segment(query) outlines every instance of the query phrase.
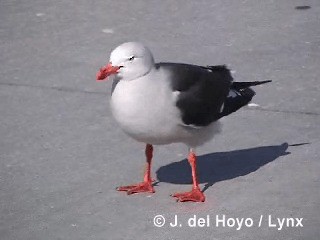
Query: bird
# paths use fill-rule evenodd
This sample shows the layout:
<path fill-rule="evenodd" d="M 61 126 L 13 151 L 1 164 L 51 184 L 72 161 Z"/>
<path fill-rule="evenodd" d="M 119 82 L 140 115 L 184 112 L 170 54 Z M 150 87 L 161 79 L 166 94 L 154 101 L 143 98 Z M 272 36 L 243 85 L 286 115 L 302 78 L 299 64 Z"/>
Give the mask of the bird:
<path fill-rule="evenodd" d="M 96 73 L 96 80 L 101 81 L 107 79 L 113 81 L 112 85 L 110 105 L 113 116 L 120 127 L 126 134 L 137 141 L 145 144 L 146 168 L 144 174 L 143 181 L 139 183 L 115 188 L 119 191 L 124 191 L 130 194 L 147 192 L 154 193 L 154 181 L 151 175 L 151 167 L 153 156 L 153 146 L 177 143 L 184 143 L 188 148 L 188 154 L 187 159 L 191 167 L 192 187 L 191 191 L 174 193 L 170 195 L 180 202 L 190 201 L 195 202 L 205 202 L 205 194 L 200 190 L 197 172 L 197 161 L 196 148 L 209 141 L 222 130 L 220 119 L 233 113 L 249 103 L 256 92 L 250 87 L 270 82 L 271 80 L 247 82 L 234 82 L 230 71 L 226 65 L 206 66 L 201 66 L 184 63 L 162 62 L 156 63 L 150 49 L 140 42 L 125 42 L 117 47 L 111 52 L 109 62 Z"/>

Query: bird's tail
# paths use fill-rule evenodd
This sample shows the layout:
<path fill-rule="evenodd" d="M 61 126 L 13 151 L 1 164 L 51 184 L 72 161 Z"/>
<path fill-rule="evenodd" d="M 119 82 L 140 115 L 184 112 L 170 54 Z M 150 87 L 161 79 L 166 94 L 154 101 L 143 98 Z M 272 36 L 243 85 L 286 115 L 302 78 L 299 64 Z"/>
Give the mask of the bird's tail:
<path fill-rule="evenodd" d="M 231 88 L 235 89 L 236 90 L 240 90 L 251 87 L 251 86 L 255 86 L 267 83 L 272 82 L 272 80 L 266 80 L 264 81 L 245 82 L 233 82 Z"/>
<path fill-rule="evenodd" d="M 263 81 L 245 82 L 232 82 L 230 94 L 234 93 L 240 97 L 241 97 L 241 99 L 237 99 L 238 102 L 240 100 L 242 106 L 243 106 L 249 103 L 252 99 L 255 94 L 256 94 L 254 90 L 250 88 L 250 87 L 259 85 L 267 83 L 272 82 L 272 80 L 267 80 Z"/>
<path fill-rule="evenodd" d="M 254 90 L 249 87 L 254 86 L 255 86 L 271 82 L 273 80 L 265 80 L 265 81 L 243 82 L 232 82 L 231 88 L 228 96 L 225 102 L 221 114 L 220 112 L 221 117 L 226 116 L 238 110 L 249 103 L 252 99 L 255 94 L 256 94 Z"/>

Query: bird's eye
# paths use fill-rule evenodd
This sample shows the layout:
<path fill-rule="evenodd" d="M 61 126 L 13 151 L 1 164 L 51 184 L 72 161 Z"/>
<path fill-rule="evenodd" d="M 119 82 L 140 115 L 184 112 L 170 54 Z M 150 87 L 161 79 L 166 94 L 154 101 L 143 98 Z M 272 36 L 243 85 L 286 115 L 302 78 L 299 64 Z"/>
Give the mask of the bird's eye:
<path fill-rule="evenodd" d="M 132 61 L 136 58 L 134 56 L 130 56 L 132 57 L 128 58 L 129 61 Z"/>

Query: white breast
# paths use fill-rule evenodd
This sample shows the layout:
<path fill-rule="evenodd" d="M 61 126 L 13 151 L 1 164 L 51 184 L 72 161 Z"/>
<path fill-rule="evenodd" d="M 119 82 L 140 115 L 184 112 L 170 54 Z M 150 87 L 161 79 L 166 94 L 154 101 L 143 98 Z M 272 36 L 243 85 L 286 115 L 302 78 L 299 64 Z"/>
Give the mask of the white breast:
<path fill-rule="evenodd" d="M 187 133 L 181 126 L 180 113 L 175 105 L 177 93 L 173 93 L 168 82 L 164 80 L 166 78 L 162 76 L 164 73 L 157 71 L 137 79 L 130 81 L 121 80 L 117 85 L 112 95 L 111 102 L 111 106 L 113 114 L 123 131 L 138 141 L 154 144 L 166 144 L 177 141 Z M 150 75 L 154 76 L 151 79 Z"/>

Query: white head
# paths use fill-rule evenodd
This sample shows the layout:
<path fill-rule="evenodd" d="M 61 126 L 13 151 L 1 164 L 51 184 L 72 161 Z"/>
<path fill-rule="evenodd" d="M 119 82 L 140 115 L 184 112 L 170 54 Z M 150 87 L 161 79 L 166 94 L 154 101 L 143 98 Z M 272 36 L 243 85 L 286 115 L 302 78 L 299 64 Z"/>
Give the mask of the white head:
<path fill-rule="evenodd" d="M 122 44 L 113 50 L 110 56 L 110 63 L 106 66 L 100 69 L 97 75 L 97 80 L 102 80 L 110 75 L 115 74 L 117 78 L 125 80 L 133 80 L 147 74 L 154 66 L 154 60 L 152 54 L 149 49 L 140 43 L 136 42 L 128 42 Z"/>

